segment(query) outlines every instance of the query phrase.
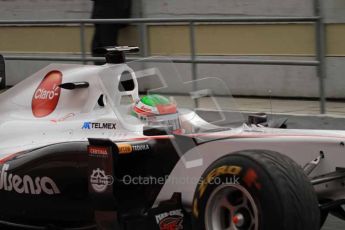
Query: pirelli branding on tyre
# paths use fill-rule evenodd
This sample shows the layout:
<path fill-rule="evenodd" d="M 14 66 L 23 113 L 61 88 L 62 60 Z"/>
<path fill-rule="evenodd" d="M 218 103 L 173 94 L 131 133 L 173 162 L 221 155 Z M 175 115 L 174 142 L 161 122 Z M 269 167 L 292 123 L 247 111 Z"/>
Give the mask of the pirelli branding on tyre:
<path fill-rule="evenodd" d="M 196 186 L 192 207 L 192 221 L 194 229 L 255 229 L 274 230 L 278 229 L 301 230 L 316 230 L 320 229 L 319 219 L 320 215 L 317 197 L 309 180 L 301 167 L 288 157 L 279 153 L 266 150 L 248 150 L 230 154 L 214 162 L 203 173 L 201 182 Z M 229 183 L 229 179 L 237 177 L 236 183 Z"/>
<path fill-rule="evenodd" d="M 220 166 L 213 169 L 203 177 L 197 189 L 197 196 L 195 196 L 195 198 L 193 202 L 193 215 L 197 218 L 199 214 L 198 209 L 198 199 L 202 198 L 204 195 L 206 190 L 209 185 L 213 185 L 221 183 L 236 183 L 238 179 L 233 180 L 232 181 L 233 176 L 239 176 L 242 171 L 242 167 L 234 165 L 222 165 L 224 166 Z M 231 180 L 224 180 L 226 181 L 219 180 L 218 182 L 215 180 L 222 176 L 230 176 Z"/>
<path fill-rule="evenodd" d="M 213 183 L 211 182 L 215 180 L 214 179 L 222 175 L 239 175 L 242 170 L 242 168 L 238 166 L 223 166 L 213 169 L 210 173 L 209 172 L 205 179 L 202 180 L 199 187 L 199 193 L 200 197 L 202 197 L 208 184 Z"/>

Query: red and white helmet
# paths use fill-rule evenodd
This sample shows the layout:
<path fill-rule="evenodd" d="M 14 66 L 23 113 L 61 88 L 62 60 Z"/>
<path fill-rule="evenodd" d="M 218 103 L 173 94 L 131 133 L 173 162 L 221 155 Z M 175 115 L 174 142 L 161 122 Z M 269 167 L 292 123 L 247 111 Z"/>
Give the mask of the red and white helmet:
<path fill-rule="evenodd" d="M 161 126 L 168 127 L 172 131 L 180 130 L 180 123 L 176 104 L 170 100 L 166 97 L 156 94 L 148 95 L 143 97 L 137 101 L 133 107 L 133 112 L 136 116 L 142 120 L 146 121 L 150 126 Z"/>

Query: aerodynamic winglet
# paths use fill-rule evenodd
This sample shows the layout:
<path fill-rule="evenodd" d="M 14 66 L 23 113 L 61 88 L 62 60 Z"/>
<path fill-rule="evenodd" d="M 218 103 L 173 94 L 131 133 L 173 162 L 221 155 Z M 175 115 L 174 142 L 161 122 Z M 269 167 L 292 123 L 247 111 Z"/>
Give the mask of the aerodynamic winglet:
<path fill-rule="evenodd" d="M 87 82 L 67 82 L 69 83 L 64 83 L 59 85 L 59 87 L 64 89 L 71 90 L 83 88 L 87 88 L 89 87 L 89 83 Z"/>

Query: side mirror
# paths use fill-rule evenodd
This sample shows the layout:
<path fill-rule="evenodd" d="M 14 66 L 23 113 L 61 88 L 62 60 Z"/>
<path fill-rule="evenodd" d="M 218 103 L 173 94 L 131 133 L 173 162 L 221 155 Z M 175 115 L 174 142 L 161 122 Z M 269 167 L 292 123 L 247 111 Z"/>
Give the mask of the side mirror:
<path fill-rule="evenodd" d="M 258 114 L 249 115 L 248 118 L 248 124 L 252 125 L 253 124 L 255 125 L 262 124 L 266 123 L 268 119 L 267 120 L 267 115 L 264 113 L 256 113 Z"/>
<path fill-rule="evenodd" d="M 268 120 L 267 115 L 264 113 L 259 113 L 257 114 L 249 115 L 247 124 L 252 125 L 260 125 L 271 128 L 287 128 L 287 124 L 286 123 L 288 119 L 287 118 L 283 118 L 272 120 Z"/>

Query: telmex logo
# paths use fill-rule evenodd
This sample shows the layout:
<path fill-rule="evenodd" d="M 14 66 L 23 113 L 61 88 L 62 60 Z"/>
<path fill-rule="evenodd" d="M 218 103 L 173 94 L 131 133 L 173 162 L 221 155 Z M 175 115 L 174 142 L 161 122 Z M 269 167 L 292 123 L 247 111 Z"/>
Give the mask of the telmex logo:
<path fill-rule="evenodd" d="M 10 191 L 14 191 L 20 194 L 27 194 L 38 195 L 44 193 L 49 195 L 60 194 L 58 187 L 52 179 L 48 177 L 37 177 L 33 179 L 31 176 L 27 175 L 21 176 L 13 174 L 8 174 L 7 170 L 9 169 L 9 164 L 4 164 L 1 172 L 0 183 L 0 190 Z"/>
<path fill-rule="evenodd" d="M 116 123 L 98 123 L 88 122 L 84 122 L 82 128 L 83 129 L 116 129 Z"/>
<path fill-rule="evenodd" d="M 59 71 L 51 71 L 45 76 L 40 84 L 35 91 L 32 100 L 32 111 L 34 116 L 39 118 L 44 117 L 52 113 L 55 109 L 58 103 L 60 97 L 61 89 L 59 86 L 62 82 L 62 73 Z"/>

